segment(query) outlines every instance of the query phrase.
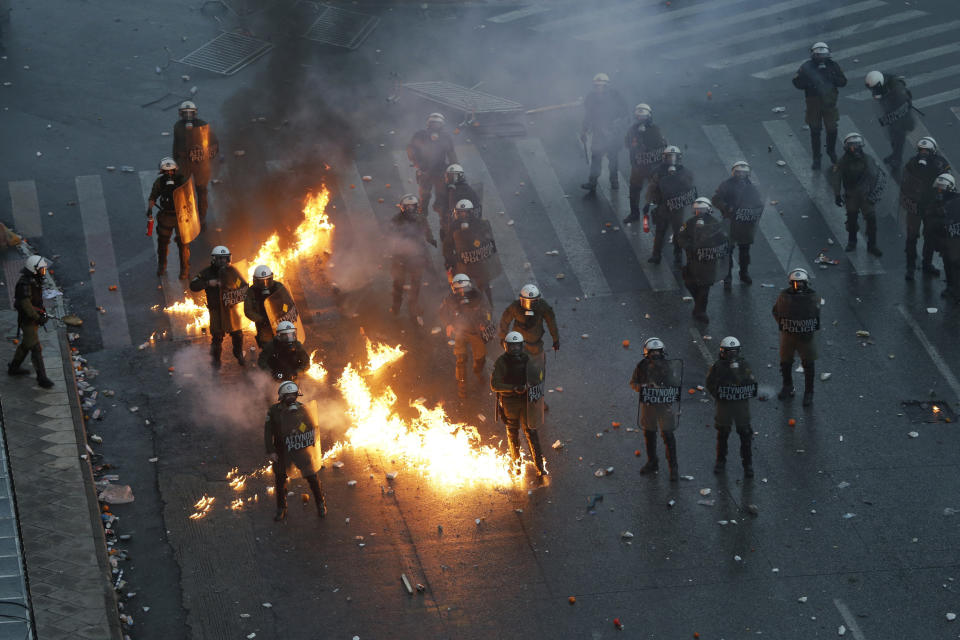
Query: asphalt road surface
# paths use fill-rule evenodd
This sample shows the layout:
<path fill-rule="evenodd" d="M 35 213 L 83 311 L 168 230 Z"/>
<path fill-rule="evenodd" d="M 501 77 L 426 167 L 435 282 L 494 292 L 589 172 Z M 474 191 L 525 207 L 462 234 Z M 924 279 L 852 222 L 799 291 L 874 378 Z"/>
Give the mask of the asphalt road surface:
<path fill-rule="evenodd" d="M 890 152 L 862 79 L 873 67 L 904 74 L 923 116 L 909 140 L 932 134 L 948 158 L 958 158 L 958 8 L 951 2 L 785 0 L 617 1 L 589 3 L 356 3 L 347 8 L 380 18 L 373 33 L 354 51 L 300 38 L 321 10 L 309 3 L 171 2 L 152 5 L 16 1 L 2 30 L 0 163 L 11 197 L 0 199 L 0 220 L 19 229 L 52 261 L 70 308 L 86 320 L 76 347 L 100 370 L 99 388 L 116 390 L 104 419 L 87 427 L 105 438 L 100 450 L 138 499 L 115 510 L 133 536 L 127 577 L 138 592 L 134 638 L 606 638 L 827 638 L 841 634 L 861 640 L 956 637 L 958 533 L 960 439 L 954 423 L 934 422 L 904 402 L 937 400 L 948 411 L 960 401 L 957 307 L 945 304 L 939 277 L 904 282 L 903 233 L 892 184 L 878 206 L 880 258 L 842 250 L 846 235 L 823 171 L 811 172 L 801 95 L 789 82 L 812 42 L 826 39 L 851 82 L 841 93 L 840 135 L 859 130 L 876 159 Z M 549 412 L 542 436 L 551 477 L 546 485 L 446 487 L 382 452 L 349 449 L 321 472 L 330 512 L 323 522 L 294 495 L 287 522 L 275 525 L 267 477 L 250 477 L 241 492 L 228 486 L 227 473 L 263 467 L 262 416 L 274 392 L 267 378 L 238 368 L 228 355 L 219 377 L 210 373 L 205 336 L 191 335 L 158 308 L 185 297 L 180 282 L 156 278 L 153 239 L 144 236 L 144 188 L 168 147 L 178 102 L 191 96 L 221 138 L 218 183 L 212 186 L 211 230 L 193 244 L 193 274 L 205 265 L 210 246 L 228 244 L 236 259 L 249 258 L 273 230 L 286 237 L 299 221 L 302 196 L 324 184 L 332 192 L 333 254 L 301 261 L 287 279 L 306 319 L 307 347 L 320 349 L 334 377 L 347 362 L 362 362 L 363 336 L 403 346 L 408 353 L 371 383 L 396 390 L 399 414 L 418 396 L 477 428 L 483 441 L 506 450 L 486 382 L 471 379 L 469 400 L 457 403 L 452 354 L 429 311 L 423 323 L 389 314 L 390 273 L 382 232 L 401 193 L 415 190 L 403 147 L 429 111 L 445 110 L 470 182 L 483 184 L 484 204 L 507 270 L 494 284 L 497 315 L 525 282 L 535 281 L 558 313 L 562 349 L 548 358 Z M 619 220 L 626 214 L 626 175 L 613 192 L 604 174 L 593 198 L 579 189 L 587 170 L 577 138 L 582 110 L 574 105 L 498 123 L 479 113 L 480 126 L 397 85 L 444 80 L 535 108 L 577 101 L 603 70 L 631 104 L 647 101 L 669 142 L 680 146 L 701 194 L 710 196 L 736 159 L 748 159 L 768 205 L 753 250 L 753 286 L 713 287 L 709 327 L 693 325 L 677 268 L 648 265 L 651 237 Z M 743 481 L 734 435 L 726 474 L 714 477 L 713 403 L 697 389 L 724 336 L 737 335 L 766 392 L 779 387 L 776 326 L 768 311 L 794 266 L 808 266 L 824 303 L 816 400 L 811 408 L 774 399 L 753 404 L 756 478 Z M 645 338 L 656 335 L 684 365 L 683 413 L 677 439 L 681 483 L 639 475 L 642 440 L 635 427 L 637 397 L 627 384 Z M 231 76 L 176 62 L 224 30 L 252 36 L 273 48 Z M 322 383 L 305 389 L 324 408 L 324 445 L 340 439 L 348 425 L 338 391 Z M 436 267 L 425 276 L 424 305 L 433 310 L 447 285 Z M 188 519 L 203 495 L 217 498 L 204 519 Z M 409 596 L 400 574 L 425 588 Z M 815 263 L 821 252 L 839 264 Z"/>

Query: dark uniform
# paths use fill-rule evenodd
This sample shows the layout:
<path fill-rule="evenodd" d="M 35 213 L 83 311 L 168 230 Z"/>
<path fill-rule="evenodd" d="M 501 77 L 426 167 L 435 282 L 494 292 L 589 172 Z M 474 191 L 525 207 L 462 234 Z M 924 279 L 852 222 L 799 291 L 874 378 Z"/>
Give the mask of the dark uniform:
<path fill-rule="evenodd" d="M 675 407 L 679 402 L 681 379 L 674 360 L 644 357 L 635 367 L 630 382 L 631 388 L 640 394 L 641 411 L 640 425 L 643 432 L 647 457 L 647 461 L 640 473 L 648 473 L 657 471 L 659 467 L 656 438 L 658 429 L 662 437 L 672 482 L 678 480 L 677 448 L 674 432 L 678 426 L 678 417 Z"/>
<path fill-rule="evenodd" d="M 791 286 L 782 290 L 772 309 L 773 316 L 780 329 L 780 340 L 779 353 L 781 374 L 783 380 L 782 399 L 793 395 L 792 367 L 795 353 L 799 354 L 804 371 L 805 381 L 804 404 L 808 404 L 812 399 L 815 377 L 815 361 L 817 357 L 815 334 L 820 328 L 820 296 L 808 286 L 797 290 Z"/>
<path fill-rule="evenodd" d="M 693 318 L 702 322 L 709 322 L 706 310 L 711 286 L 719 279 L 722 272 L 720 266 L 722 261 L 727 257 L 728 239 L 723 228 L 723 224 L 712 215 L 708 213 L 693 216 L 686 221 L 677 234 L 677 243 L 687 252 L 687 261 L 682 271 L 683 281 L 694 300 Z"/>
<path fill-rule="evenodd" d="M 213 265 L 209 265 L 190 281 L 190 289 L 195 292 L 204 290 L 210 319 L 209 330 L 211 337 L 211 354 L 214 367 L 219 369 L 223 340 L 228 332 L 231 336 L 233 353 L 240 365 L 244 365 L 241 304 L 244 300 L 248 286 L 244 278 L 232 264 L 221 269 Z M 209 284 L 214 280 L 218 281 L 216 285 Z"/>
<path fill-rule="evenodd" d="M 8 375 L 23 375 L 29 372 L 19 367 L 30 353 L 39 386 L 50 389 L 54 384 L 46 375 L 44 362 L 42 356 L 42 346 L 39 341 L 39 327 L 45 325 L 47 319 L 43 299 L 42 281 L 40 277 L 24 268 L 15 286 L 14 302 L 18 315 L 18 324 L 21 334 L 20 339 L 11 362 L 8 365 Z"/>
<path fill-rule="evenodd" d="M 407 147 L 407 156 L 417 170 L 418 193 L 421 209 L 426 212 L 431 200 L 432 192 L 436 191 L 436 200 L 433 206 L 435 212 L 442 218 L 444 208 L 447 204 L 445 174 L 446 167 L 457 162 L 452 135 L 442 130 L 433 131 L 425 129 L 416 132 Z"/>
<path fill-rule="evenodd" d="M 393 280 L 392 287 L 392 301 L 391 312 L 395 315 L 399 313 L 404 290 L 409 290 L 408 310 L 414 318 L 422 313 L 419 303 L 420 290 L 422 286 L 422 277 L 429 260 L 427 244 L 437 246 L 436 241 L 424 215 L 420 214 L 411 215 L 400 211 L 391 219 L 392 237 L 392 257 L 391 272 Z"/>
<path fill-rule="evenodd" d="M 907 279 L 913 279 L 913 273 L 916 267 L 917 244 L 922 228 L 924 237 L 924 244 L 922 254 L 922 272 L 934 275 L 938 273 L 931 263 L 937 240 L 936 234 L 931 234 L 931 226 L 926 220 L 927 212 L 919 205 L 934 197 L 935 191 L 933 184 L 937 176 L 950 171 L 950 165 L 944 157 L 936 153 L 927 156 L 918 154 L 906 162 L 903 171 L 900 187 L 900 203 L 906 213 L 906 243 L 905 247 Z"/>
<path fill-rule="evenodd" d="M 279 291 L 282 296 L 291 297 L 284 284 L 273 280 L 271 285 L 265 289 L 250 286 L 244 298 L 243 309 L 245 317 L 254 323 L 256 328 L 256 340 L 258 347 L 262 350 L 274 338 L 274 330 L 266 311 L 264 301 L 269 297 Z"/>
<path fill-rule="evenodd" d="M 942 295 L 950 301 L 960 304 L 960 194 L 953 192 L 945 192 L 943 196 L 942 206 L 943 216 L 943 234 L 940 249 L 943 256 L 947 285 Z"/>
<path fill-rule="evenodd" d="M 503 272 L 489 220 L 481 219 L 477 213 L 472 213 L 467 220 L 454 220 L 452 227 L 452 237 L 455 254 L 452 258 L 453 263 L 452 274 L 462 273 L 468 275 L 474 286 L 486 294 L 488 301 L 493 304 L 491 282 Z"/>
<path fill-rule="evenodd" d="M 715 427 L 717 431 L 716 460 L 714 471 L 718 473 L 724 468 L 728 449 L 728 440 L 731 430 L 735 426 L 740 439 L 740 453 L 745 476 L 752 477 L 752 431 L 749 400 L 757 395 L 757 383 L 749 363 L 738 355 L 731 358 L 721 357 L 711 367 L 708 372 L 705 385 L 708 391 L 716 399 Z"/>
<path fill-rule="evenodd" d="M 606 86 L 602 91 L 591 91 L 584 99 L 585 114 L 582 125 L 582 137 L 588 133 L 592 134 L 590 149 L 590 167 L 588 181 L 583 187 L 592 191 L 595 187 L 602 169 L 602 160 L 605 155 L 608 160 L 608 170 L 611 188 L 619 188 L 618 165 L 618 157 L 620 145 L 616 131 L 619 121 L 627 115 L 628 111 L 627 103 L 616 89 Z"/>
<path fill-rule="evenodd" d="M 448 336 L 454 339 L 455 371 L 460 398 L 466 397 L 466 369 L 469 353 L 472 352 L 474 373 L 482 377 L 486 359 L 486 344 L 492 339 L 495 329 L 492 323 L 492 315 L 490 306 L 484 295 L 478 290 L 474 288 L 464 295 L 452 293 L 445 297 L 441 304 L 441 314 L 447 328 Z"/>
<path fill-rule="evenodd" d="M 902 155 L 907 134 L 915 128 L 915 123 L 912 107 L 912 95 L 906 85 L 904 78 L 891 73 L 883 72 L 884 81 L 880 98 L 876 102 L 880 115 L 878 119 L 881 126 L 885 128 L 889 137 L 892 151 L 884 160 L 894 171 L 899 171 L 902 163 Z"/>
<path fill-rule="evenodd" d="M 519 430 L 523 428 L 534 464 L 540 477 L 545 474 L 542 451 L 539 438 L 539 428 L 543 423 L 543 372 L 525 351 L 517 355 L 503 353 L 495 362 L 490 382 L 491 390 L 497 394 L 497 418 L 505 423 L 506 427 L 509 452 L 515 465 L 519 460 Z"/>
<path fill-rule="evenodd" d="M 558 350 L 560 345 L 558 329 L 554 311 L 550 305 L 541 297 L 534 301 L 530 310 L 524 309 L 520 301 L 515 299 L 503 312 L 499 322 L 499 330 L 501 341 L 509 331 L 515 331 L 523 335 L 526 352 L 537 361 L 540 366 L 545 368 L 544 342 L 543 337 L 545 333 L 544 323 L 551 336 L 554 350 Z"/>
<path fill-rule="evenodd" d="M 845 225 L 848 235 L 847 251 L 853 251 L 857 244 L 857 233 L 859 229 L 858 214 L 862 214 L 865 220 L 868 251 L 877 256 L 883 255 L 877 246 L 877 226 L 875 206 L 882 194 L 886 181 L 886 175 L 877 166 L 874 160 L 864 152 L 858 155 L 848 150 L 831 169 L 830 180 L 838 206 L 846 206 L 846 221 Z"/>
<path fill-rule="evenodd" d="M 758 223 L 764 209 L 764 201 L 756 186 L 747 178 L 730 177 L 719 186 L 711 201 L 714 207 L 719 210 L 729 225 L 730 252 L 725 280 L 725 286 L 729 285 L 732 278 L 733 254 L 732 248 L 735 244 L 738 249 L 739 277 L 741 281 L 749 285 L 753 282 L 748 270 L 751 261 L 750 248 L 754 240 Z"/>
<path fill-rule="evenodd" d="M 661 163 L 652 174 L 646 193 L 646 205 L 657 205 L 652 216 L 655 227 L 653 254 L 649 262 L 660 263 L 667 228 L 672 229 L 674 236 L 674 258 L 677 263 L 681 263 L 681 249 L 675 240 L 687 212 L 687 207 L 692 204 L 698 195 L 694 182 L 693 174 L 682 165 L 671 167 Z"/>
<path fill-rule="evenodd" d="M 183 184 L 186 180 L 182 174 L 177 173 L 172 176 L 162 174 L 155 179 L 148 201 L 156 203 L 159 210 L 156 217 L 157 250 L 158 264 L 158 276 L 162 276 L 166 272 L 168 251 L 171 238 L 174 234 L 179 253 L 180 271 L 179 275 L 180 279 L 187 279 L 189 271 L 190 249 L 189 244 L 182 241 L 177 225 L 177 216 L 174 203 L 173 193 L 175 189 Z M 152 206 L 148 211 L 148 216 L 152 214 Z"/>
<path fill-rule="evenodd" d="M 180 120 L 175 123 L 173 137 L 173 156 L 185 180 L 193 176 L 197 197 L 198 215 L 202 230 L 206 230 L 206 217 L 208 205 L 208 186 L 212 173 L 212 160 L 219 154 L 219 143 L 209 124 L 204 120 L 196 118 L 190 121 Z"/>
<path fill-rule="evenodd" d="M 792 81 L 796 88 L 804 91 L 806 105 L 805 122 L 810 127 L 811 148 L 815 169 L 820 167 L 820 148 L 822 127 L 826 129 L 826 151 L 832 162 L 836 162 L 837 125 L 839 116 L 838 105 L 838 87 L 846 86 L 847 80 L 840 66 L 831 59 L 826 59 L 818 63 L 812 60 L 805 61 L 799 68 Z"/>
<path fill-rule="evenodd" d="M 466 180 L 462 180 L 453 184 L 446 184 L 448 201 L 446 210 L 441 214 L 439 231 L 442 251 L 444 258 L 444 267 L 451 271 L 455 265 L 455 246 L 453 240 L 453 230 L 455 229 L 454 212 L 457 203 L 464 199 L 469 200 L 473 205 L 477 216 L 481 215 L 481 205 L 478 194 Z"/>
<path fill-rule="evenodd" d="M 629 187 L 629 199 L 630 213 L 625 222 L 631 222 L 637 220 L 640 214 L 640 197 L 645 181 L 649 179 L 661 157 L 667 143 L 658 126 L 651 123 L 636 122 L 629 128 L 625 137 L 625 144 L 628 149 L 631 167 Z"/>
<path fill-rule="evenodd" d="M 276 455 L 278 459 L 271 464 L 275 480 L 275 492 L 278 514 L 277 519 L 282 519 L 286 509 L 287 473 L 289 466 L 295 466 L 309 485 L 315 498 L 319 516 L 324 517 L 326 509 L 322 486 L 317 476 L 321 455 L 319 437 L 316 426 L 309 414 L 299 402 L 289 405 L 279 402 L 269 406 L 264 427 L 264 436 L 265 450 L 268 455 Z"/>
<path fill-rule="evenodd" d="M 258 358 L 258 366 L 262 369 L 270 371 L 272 376 L 278 380 L 296 380 L 299 374 L 307 370 L 310 364 L 310 359 L 300 341 L 288 342 L 279 341 L 276 337 L 265 344 Z"/>

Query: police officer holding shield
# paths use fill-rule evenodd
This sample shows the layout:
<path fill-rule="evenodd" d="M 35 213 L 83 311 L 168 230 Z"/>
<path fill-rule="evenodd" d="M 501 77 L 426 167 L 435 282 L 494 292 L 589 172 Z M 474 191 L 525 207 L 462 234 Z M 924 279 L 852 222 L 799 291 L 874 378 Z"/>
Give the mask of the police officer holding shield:
<path fill-rule="evenodd" d="M 496 360 L 490 382 L 491 390 L 497 394 L 497 418 L 506 424 L 509 452 L 517 474 L 521 471 L 519 464 L 519 430 L 523 428 L 539 479 L 546 474 L 537 427 L 542 424 L 543 372 L 525 351 L 523 337 L 517 332 L 509 332 L 503 342 L 505 352 Z"/>
<path fill-rule="evenodd" d="M 678 426 L 680 394 L 680 386 L 682 382 L 682 360 L 666 360 L 663 342 L 659 338 L 651 337 L 643 343 L 643 359 L 637 364 L 630 381 L 631 388 L 640 394 L 640 409 L 639 424 L 643 433 L 647 457 L 647 461 L 640 470 L 641 474 L 656 473 L 660 467 L 657 455 L 657 431 L 662 435 L 671 483 L 679 480 L 677 457 L 677 447 L 674 432 Z"/>
<path fill-rule="evenodd" d="M 265 305 L 267 299 L 275 295 L 293 300 L 288 291 L 282 283 L 274 279 L 274 274 L 268 265 L 259 265 L 254 269 L 253 284 L 248 289 L 244 299 L 244 316 L 254 323 L 256 328 L 256 342 L 261 351 L 274 338 L 274 329 Z"/>
<path fill-rule="evenodd" d="M 710 289 L 720 276 L 720 266 L 727 256 L 728 248 L 728 239 L 721 222 L 712 216 L 713 206 L 708 198 L 702 197 L 696 199 L 693 205 L 693 216 L 684 223 L 677 236 L 678 245 L 687 252 L 687 262 L 683 269 L 683 281 L 694 301 L 692 315 L 695 321 L 708 324 L 709 318 L 706 312 Z"/>
<path fill-rule="evenodd" d="M 297 341 L 295 324 L 288 321 L 283 321 L 278 324 L 276 336 L 266 344 L 260 353 L 258 360 L 258 366 L 262 369 L 269 371 L 276 380 L 296 380 L 298 376 L 309 368 L 310 360 L 301 342 Z"/>
<path fill-rule="evenodd" d="M 660 263 L 667 230 L 672 230 L 674 235 L 674 261 L 678 266 L 683 261 L 680 247 L 676 241 L 677 235 L 684 220 L 684 214 L 697 197 L 693 173 L 682 164 L 682 153 L 678 147 L 671 145 L 663 149 L 662 160 L 650 177 L 650 181 L 646 191 L 646 202 L 642 210 L 643 215 L 647 216 L 651 211 L 651 207 L 655 207 L 652 214 L 655 232 L 652 255 L 647 261 L 654 264 Z"/>
<path fill-rule="evenodd" d="M 735 426 L 740 439 L 740 454 L 745 478 L 752 478 L 754 474 L 752 463 L 752 431 L 749 400 L 757 395 L 757 383 L 749 363 L 740 355 L 741 345 L 737 337 L 729 336 L 721 340 L 719 358 L 710 368 L 707 374 L 705 387 L 716 400 L 715 425 L 717 432 L 716 457 L 714 473 L 719 474 L 724 471 L 728 449 L 728 440 L 732 427 Z"/>
<path fill-rule="evenodd" d="M 244 278 L 235 267 L 231 265 L 231 255 L 227 246 L 215 246 L 211 253 L 211 263 L 190 281 L 190 289 L 195 292 L 204 291 L 210 320 L 208 329 L 211 337 L 211 345 L 210 352 L 214 369 L 219 369 L 221 365 L 222 342 L 228 332 L 231 337 L 234 355 L 241 368 L 245 363 L 243 348 L 242 319 L 242 306 L 248 286 Z"/>
<path fill-rule="evenodd" d="M 719 210 L 729 225 L 730 253 L 728 260 L 728 268 L 724 281 L 724 290 L 732 289 L 733 244 L 738 247 L 739 277 L 740 281 L 748 285 L 753 284 L 748 268 L 751 261 L 750 249 L 755 237 L 757 227 L 764 208 L 764 201 L 755 184 L 750 181 L 751 168 L 746 161 L 736 161 L 731 169 L 731 177 L 720 184 L 711 201 L 714 207 Z"/>
<path fill-rule="evenodd" d="M 795 352 L 799 354 L 804 371 L 805 383 L 803 406 L 810 406 L 813 401 L 815 374 L 815 362 L 817 355 L 815 335 L 820 328 L 820 297 L 809 285 L 809 275 L 803 268 L 796 268 L 789 273 L 790 286 L 782 290 L 772 309 L 773 316 L 780 328 L 780 366 L 783 383 L 777 398 L 784 400 L 794 396 L 792 373 Z"/>
<path fill-rule="evenodd" d="M 153 183 L 149 199 L 146 215 L 148 219 L 148 235 L 152 232 L 154 207 L 159 207 L 156 226 L 157 240 L 157 258 L 158 262 L 157 275 L 162 277 L 166 274 L 168 250 L 171 239 L 175 234 L 175 241 L 178 247 L 180 268 L 179 279 L 184 280 L 189 277 L 190 245 L 182 238 L 178 224 L 174 196 L 175 190 L 187 181 L 179 171 L 178 165 L 171 157 L 164 157 L 159 164 L 160 174 Z"/>
<path fill-rule="evenodd" d="M 180 166 L 185 180 L 193 177 L 197 198 L 197 206 L 201 231 L 206 230 L 206 218 L 208 206 L 208 187 L 212 174 L 212 162 L 219 152 L 219 142 L 209 123 L 197 117 L 198 111 L 196 104 L 191 101 L 184 101 L 179 108 L 180 119 L 174 124 L 173 145 L 173 157 Z"/>

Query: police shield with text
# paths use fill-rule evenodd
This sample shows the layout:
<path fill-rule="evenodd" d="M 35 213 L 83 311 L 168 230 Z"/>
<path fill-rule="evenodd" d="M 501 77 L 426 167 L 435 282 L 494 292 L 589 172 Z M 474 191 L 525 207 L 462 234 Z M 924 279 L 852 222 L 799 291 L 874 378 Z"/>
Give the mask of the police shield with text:
<path fill-rule="evenodd" d="M 447 167 L 445 176 L 447 193 L 447 205 L 440 219 L 439 232 L 441 247 L 444 256 L 453 256 L 455 252 L 453 243 L 454 215 L 457 203 L 466 200 L 472 202 L 479 216 L 481 208 L 481 200 L 479 194 L 467 181 L 463 167 L 458 164 L 452 164 Z"/>
<path fill-rule="evenodd" d="M 716 401 L 715 426 L 717 431 L 716 454 L 714 473 L 722 473 L 725 467 L 728 448 L 728 438 L 734 425 L 739 436 L 741 460 L 745 478 L 751 478 L 754 474 L 752 464 L 752 431 L 749 400 L 757 396 L 758 386 L 750 365 L 741 354 L 741 343 L 736 337 L 728 336 L 721 341 L 718 360 L 711 366 L 707 374 L 705 386 Z"/>
<path fill-rule="evenodd" d="M 739 280 L 748 285 L 752 284 L 752 279 L 749 274 L 750 248 L 754 240 L 758 223 L 764 209 L 764 201 L 757 188 L 750 180 L 751 169 L 747 161 L 738 161 L 732 166 L 731 177 L 720 184 L 711 201 L 713 206 L 720 211 L 729 226 L 730 253 L 727 272 L 724 278 L 724 288 L 728 290 L 732 288 L 733 246 L 738 246 Z"/>
<path fill-rule="evenodd" d="M 674 235 L 674 262 L 679 265 L 682 260 L 681 250 L 676 241 L 676 237 L 684 220 L 687 209 L 698 196 L 693 175 L 682 163 L 682 154 L 679 148 L 671 145 L 664 149 L 661 162 L 651 176 L 646 193 L 646 202 L 641 213 L 646 217 L 651 211 L 651 207 L 655 207 L 652 214 L 655 232 L 652 255 L 647 261 L 656 264 L 660 263 L 667 230 L 671 229 Z"/>
<path fill-rule="evenodd" d="M 702 323 L 710 322 L 706 311 L 710 289 L 721 276 L 722 271 L 721 266 L 727 256 L 728 246 L 728 239 L 721 222 L 712 215 L 712 204 L 708 198 L 700 197 L 693 204 L 693 216 L 684 223 L 677 236 L 677 243 L 687 252 L 687 260 L 682 272 L 684 284 L 693 298 L 694 304 L 692 315 L 695 320 Z"/>
<path fill-rule="evenodd" d="M 259 348 L 263 349 L 274 337 L 274 325 L 266 307 L 267 300 L 287 300 L 287 304 L 293 309 L 293 317 L 290 321 L 296 321 L 296 312 L 289 292 L 283 284 L 275 280 L 272 270 L 267 265 L 258 265 L 254 270 L 252 285 L 248 289 L 245 295 L 243 309 L 245 317 L 255 323 L 256 333 L 255 339 Z M 271 308 L 276 305 L 271 301 Z"/>
<path fill-rule="evenodd" d="M 467 275 L 475 287 L 486 294 L 488 301 L 492 304 L 491 282 L 502 273 L 502 267 L 489 221 L 481 218 L 473 203 L 467 199 L 458 202 L 455 209 L 452 235 L 455 254 L 446 258 L 448 267 L 453 273 L 463 273 Z"/>
<path fill-rule="evenodd" d="M 826 128 L 826 153 L 833 163 L 837 162 L 836 148 L 838 116 L 838 88 L 846 86 L 847 79 L 839 65 L 831 59 L 829 47 L 823 42 L 815 42 L 810 49 L 811 58 L 800 66 L 792 81 L 796 88 L 804 91 L 806 106 L 805 121 L 810 130 L 811 149 L 813 161 L 812 168 L 817 171 L 821 166 L 821 130 Z"/>
<path fill-rule="evenodd" d="M 185 179 L 193 178 L 196 190 L 199 221 L 201 230 L 205 230 L 208 205 L 208 185 L 212 176 L 212 160 L 217 157 L 219 150 L 218 139 L 207 122 L 197 117 L 198 111 L 196 104 L 191 101 L 184 101 L 179 108 L 180 119 L 174 124 L 173 145 L 173 157 L 177 162 Z"/>
<path fill-rule="evenodd" d="M 281 383 L 278 390 L 278 402 L 270 406 L 267 413 L 264 428 L 264 438 L 265 450 L 271 461 L 275 484 L 276 512 L 274 521 L 283 521 L 287 513 L 287 491 L 288 469 L 294 466 L 307 482 L 314 496 L 319 517 L 323 518 L 326 514 L 326 506 L 322 485 L 317 476 L 322 458 L 320 440 L 316 424 L 298 398 L 302 395 L 297 385 L 291 381 Z"/>
<path fill-rule="evenodd" d="M 924 275 L 939 276 L 939 272 L 932 264 L 933 255 L 938 239 L 927 218 L 930 212 L 920 205 L 937 194 L 934 184 L 937 177 L 950 171 L 950 164 L 938 151 L 937 142 L 931 137 L 923 137 L 917 142 L 917 154 L 907 161 L 903 169 L 900 185 L 900 204 L 906 215 L 906 267 L 905 276 L 906 280 L 913 280 L 916 268 L 917 244 L 922 228 L 924 239 L 921 268 Z"/>
<path fill-rule="evenodd" d="M 44 326 L 48 320 L 43 301 L 43 281 L 49 263 L 39 255 L 31 255 L 25 261 L 14 290 L 14 305 L 17 311 L 20 339 L 12 359 L 8 364 L 8 375 L 15 376 L 26 375 L 30 372 L 20 366 L 29 353 L 33 364 L 38 386 L 47 389 L 53 387 L 54 383 L 47 377 L 42 354 L 42 346 L 39 340 L 39 327 Z"/>
<path fill-rule="evenodd" d="M 539 479 L 546 474 L 539 437 L 539 427 L 543 422 L 543 372 L 525 351 L 523 336 L 516 332 L 509 332 L 503 342 L 505 352 L 496 360 L 490 382 L 491 390 L 497 394 L 497 420 L 505 422 L 510 456 L 517 474 L 522 471 L 519 464 L 520 456 L 519 430 L 523 428 Z"/>
<path fill-rule="evenodd" d="M 809 406 L 813 400 L 815 375 L 815 361 L 817 357 L 815 334 L 820 328 L 820 297 L 809 285 L 809 277 L 805 269 L 798 268 L 791 271 L 789 275 L 790 286 L 781 291 L 772 309 L 773 317 L 777 321 L 780 331 L 780 344 L 779 349 L 780 367 L 783 383 L 777 398 L 783 400 L 793 397 L 794 391 L 792 372 L 795 352 L 799 354 L 805 377 L 805 387 L 803 399 L 803 406 Z"/>
<path fill-rule="evenodd" d="M 941 240 L 939 248 L 943 256 L 946 279 L 946 287 L 940 295 L 955 304 L 960 303 L 960 195 L 956 190 L 956 181 L 949 173 L 937 177 L 937 187 L 939 207 L 942 211 L 942 223 Z"/>
<path fill-rule="evenodd" d="M 260 368 L 270 372 L 273 377 L 278 380 L 296 380 L 298 376 L 309 368 L 310 360 L 301 342 L 297 340 L 297 331 L 295 325 L 288 321 L 283 321 L 278 324 L 276 336 L 265 345 L 260 353 L 257 364 Z"/>
<path fill-rule="evenodd" d="M 639 394 L 638 425 L 643 432 L 647 461 L 640 470 L 641 475 L 657 472 L 659 468 L 657 452 L 657 431 L 662 435 L 671 481 L 675 482 L 679 480 L 675 431 L 679 425 L 680 406 L 683 365 L 682 360 L 665 358 L 664 344 L 659 338 L 651 337 L 643 343 L 643 359 L 636 365 L 630 381 L 631 388 Z"/>
<path fill-rule="evenodd" d="M 146 213 L 148 220 L 148 236 L 152 231 L 153 213 L 154 207 L 158 207 L 156 228 L 157 240 L 157 275 L 161 277 L 166 274 L 168 250 L 171 239 L 174 235 L 179 252 L 179 279 L 183 280 L 189 277 L 190 246 L 188 241 L 184 240 L 179 228 L 173 192 L 187 182 L 179 170 L 178 164 L 171 157 L 164 157 L 159 164 L 160 174 L 153 183 Z"/>
<path fill-rule="evenodd" d="M 218 370 L 221 365 L 222 342 L 226 334 L 230 334 L 235 358 L 240 366 L 244 366 L 243 341 L 243 306 L 248 286 L 244 278 L 231 263 L 231 255 L 227 246 L 215 246 L 211 253 L 211 263 L 190 281 L 190 289 L 195 292 L 205 291 L 209 317 L 209 331 L 211 338 L 211 354 L 213 367 Z"/>
<path fill-rule="evenodd" d="M 663 151 L 667 144 L 658 126 L 653 123 L 652 110 L 648 104 L 642 103 L 636 105 L 634 112 L 635 121 L 628 130 L 624 140 L 628 150 L 631 167 L 629 186 L 629 198 L 630 214 L 622 220 L 624 224 L 635 222 L 640 218 L 640 197 L 645 183 L 649 178 L 662 157 Z M 646 229 L 650 228 L 648 222 Z"/>

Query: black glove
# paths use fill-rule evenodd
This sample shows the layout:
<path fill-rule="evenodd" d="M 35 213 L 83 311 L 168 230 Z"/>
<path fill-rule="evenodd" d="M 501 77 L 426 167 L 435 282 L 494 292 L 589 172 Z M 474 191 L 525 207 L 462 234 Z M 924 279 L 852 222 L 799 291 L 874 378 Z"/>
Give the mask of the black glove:
<path fill-rule="evenodd" d="M 844 201 L 842 195 L 836 195 L 835 198 L 835 202 L 836 206 L 841 207 L 845 206 L 844 205 Z"/>
<path fill-rule="evenodd" d="M 649 214 L 650 207 L 650 203 L 646 203 L 642 209 L 642 213 L 645 215 Z"/>
<path fill-rule="evenodd" d="M 558 351 L 560 347 L 560 343 L 559 340 L 553 342 L 553 349 L 554 351 Z"/>

